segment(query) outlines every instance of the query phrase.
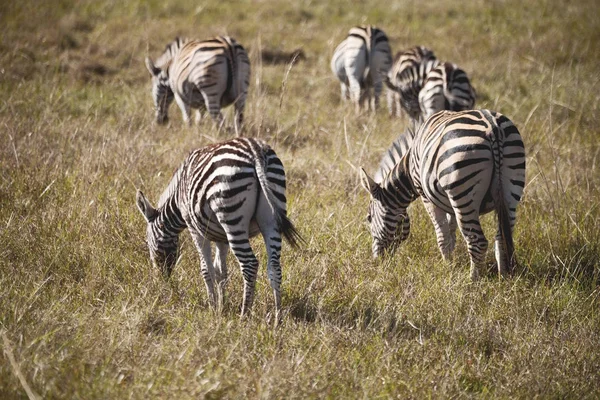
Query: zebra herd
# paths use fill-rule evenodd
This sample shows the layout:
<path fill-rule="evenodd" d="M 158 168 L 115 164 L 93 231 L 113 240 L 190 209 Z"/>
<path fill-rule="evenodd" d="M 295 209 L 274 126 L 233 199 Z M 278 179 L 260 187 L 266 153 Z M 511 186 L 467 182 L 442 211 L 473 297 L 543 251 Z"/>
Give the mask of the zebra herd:
<path fill-rule="evenodd" d="M 440 62 L 429 48 L 418 46 L 398 53 L 393 62 L 388 38 L 382 30 L 371 25 L 351 28 L 346 39 L 335 49 L 330 66 L 341 83 L 342 100 L 350 99 L 356 108 L 377 109 L 384 83 L 388 87 L 387 101 L 390 114 L 397 117 L 403 110 L 412 122 L 384 154 L 373 180 L 361 167 L 359 180 L 370 196 L 368 216 L 374 258 L 393 251 L 409 235 L 410 221 L 407 209 L 410 203 L 420 197 L 435 227 L 438 245 L 444 259 L 449 259 L 455 246 L 457 226 L 467 243 L 473 281 L 478 279 L 488 245 L 479 221 L 480 214 L 496 211 L 498 224 L 494 247 L 499 274 L 509 274 L 515 263 L 512 233 L 516 219 L 516 207 L 522 196 L 525 182 L 525 153 L 520 133 L 513 123 L 502 114 L 487 110 L 474 110 L 475 93 L 465 72 L 452 63 Z M 283 165 L 272 148 L 260 139 L 238 137 L 193 151 L 178 169 L 154 208 L 139 189 L 136 202 L 147 223 L 147 239 L 151 260 L 168 278 L 177 260 L 179 234 L 187 227 L 200 255 L 202 273 L 211 305 L 222 303 L 227 276 L 226 255 L 230 246 L 241 268 L 244 282 L 243 315 L 250 313 L 259 265 L 248 239 L 261 233 L 268 253 L 267 272 L 274 296 L 277 316 L 281 308 L 280 286 L 282 237 L 296 248 L 303 240 L 287 216 L 285 171 Z M 235 109 L 235 130 L 239 136 L 249 84 L 250 62 L 245 49 L 230 37 L 218 37 L 205 41 L 175 39 L 155 62 L 146 57 L 146 65 L 153 79 L 152 91 L 157 123 L 166 123 L 169 104 L 175 99 L 182 112 L 184 121 L 189 124 L 191 109 L 207 110 L 219 127 L 224 123 L 220 108 L 233 104 Z M 215 242 L 215 263 L 212 257 L 211 242 Z"/>

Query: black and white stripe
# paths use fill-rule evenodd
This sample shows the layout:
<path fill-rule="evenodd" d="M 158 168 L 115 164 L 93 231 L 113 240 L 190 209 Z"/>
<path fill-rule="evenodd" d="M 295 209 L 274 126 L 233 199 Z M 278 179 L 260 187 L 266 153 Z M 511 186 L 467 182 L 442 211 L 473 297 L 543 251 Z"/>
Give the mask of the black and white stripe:
<path fill-rule="evenodd" d="M 387 175 L 406 153 L 411 146 L 414 138 L 414 132 L 412 129 L 408 128 L 392 142 L 391 146 L 387 149 L 382 157 L 377 170 L 374 175 L 374 179 L 377 183 L 381 183 L 386 175 Z"/>
<path fill-rule="evenodd" d="M 219 36 L 205 41 L 191 40 L 177 38 L 167 46 L 164 53 L 154 63 L 150 58 L 146 58 L 146 65 L 153 78 L 153 98 L 155 105 L 157 122 L 162 124 L 168 122 L 168 108 L 174 98 L 180 108 L 185 122 L 189 124 L 191 109 L 198 109 L 198 120 L 202 110 L 207 110 L 213 119 L 221 126 L 223 121 L 220 109 L 233 103 L 235 110 L 235 129 L 238 134 L 241 127 L 250 78 L 250 63 L 245 49 L 233 39 L 227 36 Z"/>
<path fill-rule="evenodd" d="M 418 120 L 421 114 L 419 103 L 419 93 L 423 87 L 427 74 L 438 65 L 438 61 L 432 50 L 422 46 L 416 46 L 414 47 L 397 53 L 392 66 L 386 77 L 385 81 L 389 89 L 387 93 L 389 111 L 391 116 L 400 116 L 402 108 L 413 120 Z"/>
<path fill-rule="evenodd" d="M 384 77 L 391 65 L 391 51 L 386 34 L 381 30 L 371 25 L 354 27 L 350 30 L 346 39 L 339 44 L 335 50 L 330 65 L 333 72 L 341 83 L 341 95 L 343 100 L 350 98 L 356 107 L 357 111 L 367 102 L 367 108 L 374 110 L 378 107 Z"/>
<path fill-rule="evenodd" d="M 495 253 L 500 274 L 505 274 L 511 270 L 514 262 L 514 248 L 512 234 L 516 216 L 516 207 L 521 198 L 525 182 L 525 153 L 520 133 L 511 121 L 502 114 L 486 110 L 473 110 L 460 112 L 443 111 L 433 115 L 417 130 L 412 146 L 379 185 L 362 170 L 361 181 L 370 194 L 369 216 L 374 256 L 378 256 L 395 245 L 398 224 L 406 217 L 408 205 L 420 196 L 435 226 L 439 249 L 445 259 L 449 258 L 455 246 L 455 229 L 457 225 L 466 241 L 471 261 L 471 279 L 478 279 L 488 245 L 479 221 L 479 215 L 495 210 L 498 218 L 498 228 L 495 240 Z"/>
<path fill-rule="evenodd" d="M 419 94 L 419 103 L 421 112 L 421 116 L 424 120 L 436 112 L 444 110 L 457 111 L 469 110 L 474 108 L 476 94 L 465 71 L 461 69 L 454 64 L 445 62 L 438 65 L 428 73 L 422 88 Z"/>
<path fill-rule="evenodd" d="M 179 234 L 187 227 L 200 254 L 202 273 L 211 303 L 215 304 L 217 300 L 214 285 L 215 280 L 221 292 L 227 279 L 226 256 L 229 246 L 239 262 L 244 280 L 244 298 L 242 308 L 242 316 L 251 310 L 258 267 L 258 262 L 250 246 L 249 238 L 261 233 L 265 242 L 268 255 L 268 275 L 274 294 L 277 313 L 281 307 L 280 287 L 281 281 L 280 255 L 283 235 L 295 248 L 301 238 L 286 214 L 286 181 L 283 165 L 273 150 L 265 142 L 250 138 L 238 138 L 193 151 L 176 172 L 167 188 L 160 198 L 157 209 L 150 204 L 141 191 L 137 192 L 137 205 L 147 221 L 147 239 L 151 258 L 166 276 L 170 275 L 177 258 Z M 216 263 L 213 267 L 210 242 L 216 242 Z"/>
<path fill-rule="evenodd" d="M 414 134 L 413 130 L 409 128 L 397 138 L 393 142 L 391 146 L 385 152 L 381 160 L 378 168 L 374 175 L 374 179 L 376 183 L 380 184 L 395 166 L 408 151 L 412 144 L 414 139 Z M 410 219 L 407 213 L 402 222 L 403 223 L 398 225 L 395 232 L 391 234 L 398 243 L 407 239 L 410 233 Z M 369 217 L 369 223 L 371 222 Z"/>

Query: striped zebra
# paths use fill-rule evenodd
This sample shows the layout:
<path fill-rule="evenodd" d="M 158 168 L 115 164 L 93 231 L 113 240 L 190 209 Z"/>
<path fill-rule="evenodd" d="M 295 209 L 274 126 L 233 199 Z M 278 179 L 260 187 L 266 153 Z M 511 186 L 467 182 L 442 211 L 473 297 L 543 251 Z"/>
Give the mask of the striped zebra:
<path fill-rule="evenodd" d="M 466 241 L 471 261 L 471 279 L 476 280 L 484 260 L 488 244 L 480 224 L 479 216 L 493 210 L 497 212 L 498 228 L 495 238 L 495 252 L 499 272 L 502 276 L 511 271 L 514 263 L 514 247 L 512 233 L 516 216 L 516 207 L 522 195 L 525 181 L 525 153 L 520 133 L 511 121 L 501 114 L 487 110 L 472 110 L 460 112 L 443 111 L 433 115 L 420 127 L 409 150 L 378 185 L 361 169 L 361 182 L 371 195 L 368 218 L 373 239 L 372 250 L 375 258 L 387 250 L 393 250 L 398 242 L 398 224 L 406 218 L 408 205 L 418 197 L 422 199 L 436 230 L 438 246 L 444 259 L 449 259 L 455 245 L 455 233 L 457 224 Z"/>
<path fill-rule="evenodd" d="M 281 308 L 280 286 L 281 278 L 280 254 L 282 245 L 282 235 L 292 246 L 297 247 L 301 238 L 286 214 L 286 183 L 283 165 L 273 150 L 265 142 L 250 138 L 238 138 L 194 150 L 177 170 L 167 188 L 160 197 L 157 208 L 153 207 L 141 191 L 137 192 L 137 205 L 147 222 L 147 241 L 152 262 L 161 270 L 165 277 L 169 277 L 177 259 L 179 235 L 187 226 L 200 255 L 201 271 L 211 304 L 216 305 L 219 296 L 222 301 L 227 275 L 226 256 L 230 246 L 240 265 L 244 281 L 244 292 L 242 315 L 249 314 L 253 302 L 258 263 L 249 242 L 249 238 L 261 233 L 265 242 L 268 255 L 268 275 L 274 295 L 277 315 Z M 215 242 L 216 252 L 216 263 L 213 267 L 210 242 Z M 217 284 L 217 294 L 214 285 L 215 280 Z"/>
<path fill-rule="evenodd" d="M 330 65 L 333 72 L 341 83 L 341 96 L 344 101 L 350 98 L 355 105 L 358 112 L 366 102 L 368 108 L 375 110 L 379 104 L 379 97 L 381 93 L 383 76 L 387 73 L 391 65 L 391 52 L 387 36 L 383 31 L 371 25 L 354 27 L 350 30 L 346 39 L 339 44 L 335 50 Z M 373 95 L 370 93 L 373 88 Z"/>
<path fill-rule="evenodd" d="M 423 87 L 427 74 L 438 65 L 438 61 L 432 50 L 422 46 L 416 46 L 398 53 L 395 57 L 392 67 L 385 78 L 385 82 L 388 87 L 387 96 L 389 112 L 391 116 L 401 116 L 401 108 L 406 111 L 410 118 L 417 121 L 421 112 L 419 104 L 419 93 Z"/>
<path fill-rule="evenodd" d="M 474 90 L 466 73 L 454 64 L 446 62 L 439 64 L 428 73 L 424 83 L 423 87 L 419 93 L 419 102 L 421 113 L 423 120 L 435 113 L 442 110 L 461 111 L 473 109 L 476 95 Z"/>
<path fill-rule="evenodd" d="M 168 108 L 174 98 L 182 112 L 184 122 L 190 124 L 190 109 L 198 109 L 197 120 L 201 117 L 201 111 L 207 110 L 220 129 L 223 123 L 221 108 L 234 103 L 235 113 L 235 131 L 239 135 L 248 90 L 250 75 L 250 62 L 245 49 L 233 39 L 227 36 L 219 36 L 205 41 L 183 39 L 177 38 L 167 46 L 163 54 L 154 63 L 150 58 L 146 58 L 146 66 L 153 79 L 152 93 L 155 106 L 157 123 L 162 124 L 168 122 Z"/>

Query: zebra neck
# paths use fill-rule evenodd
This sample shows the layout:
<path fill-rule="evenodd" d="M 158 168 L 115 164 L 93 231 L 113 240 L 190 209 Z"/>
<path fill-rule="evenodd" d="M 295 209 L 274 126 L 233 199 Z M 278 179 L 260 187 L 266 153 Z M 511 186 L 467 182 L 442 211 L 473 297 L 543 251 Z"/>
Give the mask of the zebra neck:
<path fill-rule="evenodd" d="M 159 228 L 161 225 L 165 233 L 178 235 L 187 226 L 183 218 L 181 210 L 180 191 L 183 175 L 185 165 L 182 165 L 175 173 L 168 186 L 159 199 L 158 206 L 159 215 L 156 220 L 160 222 Z"/>
<path fill-rule="evenodd" d="M 410 150 L 393 168 L 384 179 L 381 185 L 383 190 L 383 195 L 386 199 L 389 207 L 393 209 L 401 210 L 405 210 L 411 202 L 417 198 L 412 179 L 409 172 L 409 160 Z"/>
<path fill-rule="evenodd" d="M 187 226 L 183 218 L 174 193 L 159 210 L 159 214 L 154 222 L 155 232 L 165 239 L 178 236 Z"/>

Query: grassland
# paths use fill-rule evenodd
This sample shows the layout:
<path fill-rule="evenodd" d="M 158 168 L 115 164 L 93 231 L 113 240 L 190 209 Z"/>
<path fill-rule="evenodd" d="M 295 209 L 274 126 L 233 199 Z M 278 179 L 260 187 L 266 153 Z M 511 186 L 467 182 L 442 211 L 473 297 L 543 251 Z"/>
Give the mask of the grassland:
<path fill-rule="evenodd" d="M 271 0 L 197 3 L 188 0 L 140 1 L 23 1 L 1 5 L 0 12 L 0 321 L 3 354 L 0 358 L 0 398 L 26 398 L 25 386 L 43 398 L 442 398 L 598 398 L 600 394 L 600 173 L 598 169 L 600 112 L 600 6 L 596 0 L 566 1 L 420 1 L 319 2 Z M 394 51 L 416 44 L 430 46 L 441 59 L 453 61 L 468 72 L 478 93 L 478 107 L 494 109 L 508 115 L 522 131 L 528 155 L 527 187 L 518 212 L 515 240 L 520 267 L 514 277 L 500 281 L 492 271 L 493 257 L 488 255 L 490 271 L 478 284 L 469 283 L 466 250 L 462 240 L 454 264 L 443 263 L 436 247 L 433 229 L 420 203 L 412 205 L 412 236 L 393 258 L 373 261 L 364 219 L 368 200 L 358 183 L 358 166 L 373 172 L 382 152 L 405 127 L 405 119 L 391 120 L 383 109 L 375 115 L 357 115 L 339 103 L 339 88 L 328 67 L 330 55 L 351 25 L 372 22 L 387 31 Z M 283 323 L 274 330 L 266 318 L 273 305 L 263 266 L 252 318 L 240 321 L 241 276 L 230 257 L 231 280 L 223 313 L 209 311 L 197 255 L 187 234 L 183 235 L 182 256 L 169 283 L 151 266 L 144 240 L 145 223 L 135 207 L 135 188 L 141 188 L 155 202 L 175 169 L 190 150 L 233 135 L 216 131 L 208 118 L 197 127 L 184 127 L 176 107 L 172 106 L 170 127 L 154 125 L 149 78 L 142 61 L 146 55 L 156 56 L 175 35 L 201 37 L 229 33 L 249 49 L 253 68 L 245 134 L 264 138 L 278 151 L 288 173 L 290 215 L 308 243 L 299 252 L 284 248 Z M 291 51 L 300 47 L 306 57 L 292 66 L 261 61 L 263 51 Z M 483 218 L 488 238 L 493 237 L 493 216 Z M 263 243 L 253 241 L 260 260 L 265 261 Z"/>

